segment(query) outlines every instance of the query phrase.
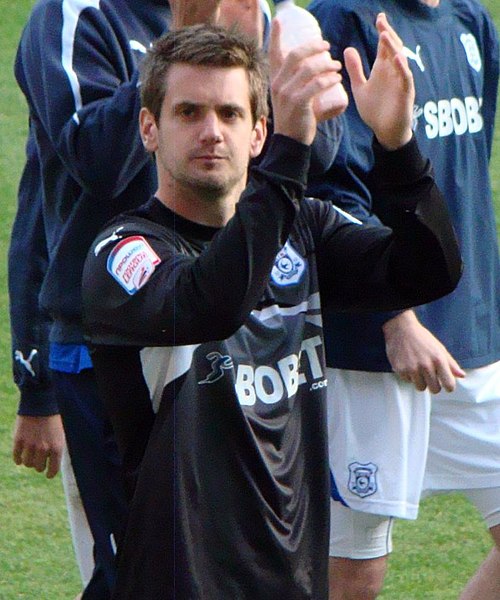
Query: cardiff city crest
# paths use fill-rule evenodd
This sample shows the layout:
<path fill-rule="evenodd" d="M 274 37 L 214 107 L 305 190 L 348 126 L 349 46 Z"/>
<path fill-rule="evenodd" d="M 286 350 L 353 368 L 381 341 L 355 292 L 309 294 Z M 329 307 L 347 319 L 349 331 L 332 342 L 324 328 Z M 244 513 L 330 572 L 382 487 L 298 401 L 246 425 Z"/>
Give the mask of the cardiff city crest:
<path fill-rule="evenodd" d="M 305 263 L 303 259 L 287 241 L 278 254 L 271 272 L 271 277 L 275 284 L 282 286 L 286 286 L 295 284 L 299 282 L 305 269 Z"/>
<path fill-rule="evenodd" d="M 469 65 L 476 71 L 480 72 L 482 68 L 482 61 L 480 51 L 476 39 L 473 34 L 460 34 L 460 40 L 464 47 Z"/>
<path fill-rule="evenodd" d="M 350 464 L 349 465 L 349 476 L 348 489 L 354 494 L 362 498 L 372 495 L 377 491 L 377 486 L 376 475 L 378 468 L 374 463 L 361 463 L 355 462 Z"/>

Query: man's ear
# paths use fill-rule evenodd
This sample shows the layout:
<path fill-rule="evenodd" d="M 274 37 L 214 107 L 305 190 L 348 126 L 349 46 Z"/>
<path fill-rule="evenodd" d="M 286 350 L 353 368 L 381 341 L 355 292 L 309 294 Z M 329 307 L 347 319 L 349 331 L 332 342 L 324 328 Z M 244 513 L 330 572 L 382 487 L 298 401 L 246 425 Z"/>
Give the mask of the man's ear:
<path fill-rule="evenodd" d="M 267 134 L 267 122 L 266 118 L 262 115 L 257 121 L 253 129 L 250 147 L 250 158 L 254 158 L 260 154 L 264 145 Z"/>
<path fill-rule="evenodd" d="M 141 138 L 145 149 L 150 153 L 154 153 L 158 147 L 158 130 L 155 117 L 148 109 L 143 107 L 140 111 L 139 118 L 139 125 Z"/>

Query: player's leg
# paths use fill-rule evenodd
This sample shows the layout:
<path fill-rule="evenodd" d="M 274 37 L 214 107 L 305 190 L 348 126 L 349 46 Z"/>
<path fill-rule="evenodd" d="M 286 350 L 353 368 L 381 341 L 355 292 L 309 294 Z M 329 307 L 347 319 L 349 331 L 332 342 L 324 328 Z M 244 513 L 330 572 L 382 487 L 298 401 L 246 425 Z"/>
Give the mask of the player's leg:
<path fill-rule="evenodd" d="M 371 600 L 377 597 L 382 588 L 387 566 L 387 558 L 392 549 L 392 528 L 393 518 L 359 512 L 345 507 L 339 502 L 331 500 L 331 509 L 330 554 L 329 567 L 329 600 Z"/>
<path fill-rule="evenodd" d="M 105 417 L 92 370 L 87 369 L 77 374 L 72 374 L 53 371 L 53 381 L 58 399 L 71 461 L 84 508 L 93 538 L 95 567 L 90 581 L 85 590 L 82 598 L 86 600 L 105 600 L 110 597 L 116 575 L 115 554 L 115 541 L 122 533 L 126 517 L 127 507 L 118 451 Z"/>
<path fill-rule="evenodd" d="M 498 433 L 500 429 L 500 361 L 484 367 L 468 370 L 465 379 L 457 381 L 457 388 L 452 394 L 440 393 L 434 397 L 431 414 L 431 430 L 424 488 L 433 492 L 438 490 L 461 491 L 477 506 L 489 527 L 495 546 L 464 589 L 461 600 L 500 598 L 500 437 Z"/>
<path fill-rule="evenodd" d="M 72 540 L 74 551 L 82 582 L 83 588 L 87 585 L 91 578 L 94 567 L 93 550 L 93 541 L 92 536 L 76 482 L 67 447 L 65 446 L 62 458 L 61 467 L 61 473 Z"/>
<path fill-rule="evenodd" d="M 329 562 L 329 600 L 371 600 L 376 598 L 382 589 L 387 565 L 387 556 L 377 558 L 364 560 L 345 559 L 338 557 L 330 557 Z"/>
<path fill-rule="evenodd" d="M 488 526 L 494 542 L 494 546 L 476 572 L 467 584 L 460 596 L 460 600 L 497 600 L 500 596 L 500 487 L 466 490 L 465 494 L 475 505 L 481 513 Z"/>
<path fill-rule="evenodd" d="M 373 373 L 328 369 L 328 403 L 329 453 L 332 472 L 332 497 L 337 501 L 332 503 L 331 519 L 330 600 L 369 600 L 376 597 L 382 587 L 391 541 L 391 517 L 416 518 L 424 471 L 427 446 L 430 403 L 430 394 L 418 392 L 409 384 L 401 381 L 392 373 Z"/>

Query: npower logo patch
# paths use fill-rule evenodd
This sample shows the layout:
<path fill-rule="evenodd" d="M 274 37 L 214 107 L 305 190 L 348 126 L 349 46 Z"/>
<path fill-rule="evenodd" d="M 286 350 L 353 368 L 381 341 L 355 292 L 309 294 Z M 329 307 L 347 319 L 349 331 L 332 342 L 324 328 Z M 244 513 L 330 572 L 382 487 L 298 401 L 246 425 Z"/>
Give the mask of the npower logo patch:
<path fill-rule="evenodd" d="M 162 261 L 144 237 L 136 235 L 127 237 L 117 244 L 110 253 L 107 262 L 107 270 L 124 289 L 130 296 L 134 294 L 145 285 L 155 270 L 156 266 Z"/>

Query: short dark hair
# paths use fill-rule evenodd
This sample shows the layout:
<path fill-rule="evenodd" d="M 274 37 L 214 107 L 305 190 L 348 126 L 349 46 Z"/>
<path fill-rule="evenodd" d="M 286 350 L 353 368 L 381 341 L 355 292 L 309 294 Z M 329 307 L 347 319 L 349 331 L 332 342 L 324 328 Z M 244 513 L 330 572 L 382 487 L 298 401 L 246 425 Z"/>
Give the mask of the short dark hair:
<path fill-rule="evenodd" d="M 243 67 L 247 73 L 250 90 L 250 102 L 252 117 L 254 123 L 262 116 L 268 116 L 268 75 L 267 62 L 263 53 L 254 41 L 236 30 L 229 30 L 213 25 L 195 25 L 166 33 L 153 44 L 146 57 L 142 66 L 141 89 L 141 102 L 154 116 L 158 123 L 166 90 L 166 76 L 170 67 L 174 64 L 181 63 L 191 65 L 222 67 Z"/>

